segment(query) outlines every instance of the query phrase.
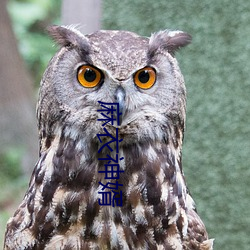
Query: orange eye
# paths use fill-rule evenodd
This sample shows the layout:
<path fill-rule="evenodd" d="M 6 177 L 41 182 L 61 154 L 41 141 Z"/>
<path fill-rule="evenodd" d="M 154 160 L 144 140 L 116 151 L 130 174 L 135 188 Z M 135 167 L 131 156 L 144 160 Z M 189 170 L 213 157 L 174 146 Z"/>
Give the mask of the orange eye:
<path fill-rule="evenodd" d="M 156 73 L 154 69 L 150 67 L 146 67 L 142 69 L 137 71 L 134 76 L 134 82 L 139 88 L 143 89 L 147 89 L 151 88 L 154 84 L 156 80 Z"/>
<path fill-rule="evenodd" d="M 98 85 L 103 80 L 103 76 L 102 72 L 98 69 L 92 66 L 88 65 L 82 65 L 78 70 L 77 76 L 79 83 L 83 86 L 87 88 L 92 88 Z"/>

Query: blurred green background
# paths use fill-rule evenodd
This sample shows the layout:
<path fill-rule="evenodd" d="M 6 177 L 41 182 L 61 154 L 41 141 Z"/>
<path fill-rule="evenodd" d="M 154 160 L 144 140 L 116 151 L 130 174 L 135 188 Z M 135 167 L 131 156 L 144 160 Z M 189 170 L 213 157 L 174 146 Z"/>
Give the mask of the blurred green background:
<path fill-rule="evenodd" d="M 193 37 L 192 44 L 178 52 L 177 57 L 185 79 L 188 93 L 187 100 L 187 122 L 183 153 L 183 166 L 189 188 L 196 202 L 199 214 L 205 223 L 211 238 L 215 238 L 215 249 L 222 250 L 248 250 L 250 245 L 250 170 L 249 165 L 250 143 L 250 39 L 250 1 L 208 0 L 201 1 L 189 0 L 184 1 L 178 0 L 165 1 L 133 0 L 116 1 L 112 0 L 102 0 L 102 29 L 123 29 L 133 31 L 147 36 L 156 31 L 163 29 L 178 29 L 190 33 Z M 21 53 L 34 80 L 34 85 L 37 89 L 39 81 L 49 59 L 56 50 L 44 32 L 44 26 L 51 23 L 60 24 L 60 1 L 40 0 L 11 0 L 8 5 Z M 9 153 L 0 158 L 0 186 L 2 190 L 0 197 L 0 229 L 2 235 L 6 221 L 12 212 L 11 207 L 15 207 L 16 203 L 9 200 L 18 196 L 20 201 L 20 186 L 23 194 L 28 182 L 27 178 L 20 177 L 20 170 L 18 170 L 18 152 Z M 13 171 L 4 171 L 10 167 Z"/>

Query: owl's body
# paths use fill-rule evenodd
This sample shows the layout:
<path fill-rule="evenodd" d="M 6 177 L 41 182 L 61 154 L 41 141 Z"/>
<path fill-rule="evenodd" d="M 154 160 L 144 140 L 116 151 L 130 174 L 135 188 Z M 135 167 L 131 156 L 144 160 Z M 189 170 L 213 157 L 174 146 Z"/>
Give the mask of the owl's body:
<path fill-rule="evenodd" d="M 205 227 L 196 212 L 193 201 L 187 189 L 182 170 L 181 153 L 185 121 L 186 93 L 183 79 L 174 55 L 175 50 L 188 44 L 191 39 L 187 33 L 165 31 L 154 34 L 150 39 L 141 37 L 133 33 L 124 31 L 101 31 L 85 36 L 73 28 L 52 26 L 50 30 L 51 35 L 62 47 L 50 62 L 42 80 L 37 111 L 40 137 L 40 157 L 32 176 L 28 190 L 23 201 L 14 215 L 8 222 L 5 241 L 5 249 L 159 249 L 212 249 L 213 241 L 208 239 Z M 106 123 L 105 128 L 114 137 L 118 127 L 119 143 L 120 172 L 118 189 L 122 194 L 122 206 L 105 206 L 99 204 L 100 200 L 101 183 L 108 183 L 103 172 L 106 161 L 98 159 L 110 157 L 116 159 L 116 151 L 107 147 L 100 151 L 102 144 L 97 135 L 104 133 L 103 123 L 97 120 L 101 118 L 99 101 L 109 103 L 119 103 L 121 112 L 120 123 Z M 101 76 L 97 83 L 93 81 L 96 76 Z M 102 142 L 111 140 L 103 135 Z M 82 77 L 81 70 L 87 68 Z M 113 149 L 115 145 L 109 144 Z"/>

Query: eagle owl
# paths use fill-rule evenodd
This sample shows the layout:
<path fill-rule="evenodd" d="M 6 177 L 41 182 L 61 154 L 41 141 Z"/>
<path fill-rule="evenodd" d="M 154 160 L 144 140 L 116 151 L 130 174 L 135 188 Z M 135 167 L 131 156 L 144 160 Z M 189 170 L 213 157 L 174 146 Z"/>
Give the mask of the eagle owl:
<path fill-rule="evenodd" d="M 141 249 L 193 249 L 212 249 L 213 240 L 209 239 L 204 225 L 197 214 L 193 200 L 188 191 L 182 169 L 181 153 L 185 122 L 186 95 L 183 77 L 174 54 L 176 50 L 190 43 L 191 35 L 181 31 L 160 31 L 149 38 L 125 31 L 99 31 L 85 36 L 72 26 L 52 26 L 47 30 L 61 48 L 51 60 L 44 74 L 41 84 L 37 112 L 40 142 L 39 158 L 32 175 L 26 195 L 12 218 L 8 221 L 5 239 L 5 249 Z M 111 118 L 104 124 L 105 117 L 111 114 Z"/>

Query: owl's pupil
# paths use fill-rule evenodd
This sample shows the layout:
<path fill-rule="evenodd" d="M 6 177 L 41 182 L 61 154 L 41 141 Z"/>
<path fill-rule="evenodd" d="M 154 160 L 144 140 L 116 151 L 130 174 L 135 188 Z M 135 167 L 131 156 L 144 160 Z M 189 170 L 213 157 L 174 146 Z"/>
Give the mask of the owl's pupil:
<path fill-rule="evenodd" d="M 96 72 L 93 70 L 88 68 L 88 70 L 87 68 L 84 74 L 84 77 L 86 81 L 91 82 L 93 82 L 96 78 Z"/>
<path fill-rule="evenodd" d="M 145 71 L 140 72 L 138 77 L 141 83 L 147 83 L 149 80 L 150 76 L 147 70 L 143 70 Z"/>

